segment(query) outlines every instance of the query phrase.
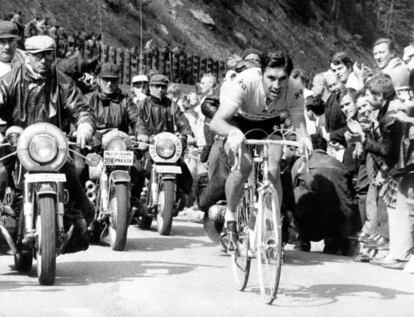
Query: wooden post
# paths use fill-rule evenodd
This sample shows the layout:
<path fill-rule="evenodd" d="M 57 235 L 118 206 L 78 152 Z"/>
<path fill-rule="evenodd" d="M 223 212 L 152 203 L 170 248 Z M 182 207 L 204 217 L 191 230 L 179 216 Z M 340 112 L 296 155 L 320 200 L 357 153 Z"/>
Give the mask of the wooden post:
<path fill-rule="evenodd" d="M 126 49 L 124 51 L 123 74 L 123 83 L 126 84 L 130 85 L 131 83 L 131 57 L 130 50 Z"/>
<path fill-rule="evenodd" d="M 134 76 L 138 74 L 139 70 L 139 66 L 138 55 L 135 54 L 134 50 L 132 50 L 130 58 L 130 62 L 131 76 L 131 80 L 133 75 Z"/>
<path fill-rule="evenodd" d="M 210 58 L 207 59 L 206 72 L 209 73 L 213 73 L 214 75 L 213 66 L 213 60 Z"/>
<path fill-rule="evenodd" d="M 103 44 L 101 44 L 101 54 L 100 59 L 101 63 L 103 63 L 107 62 L 109 58 L 108 47 L 107 45 Z"/>
<path fill-rule="evenodd" d="M 158 67 L 157 67 L 160 72 L 168 77 L 166 63 L 166 53 L 163 49 L 159 51 L 159 63 Z"/>
<path fill-rule="evenodd" d="M 124 61 L 123 56 L 124 58 L 123 49 L 121 48 L 117 48 L 116 51 L 116 64 L 119 66 L 120 70 L 119 76 L 120 82 L 124 84 L 125 82 L 123 81 L 124 73 L 123 65 Z"/>
<path fill-rule="evenodd" d="M 198 79 L 197 81 L 199 81 L 202 75 L 206 73 L 207 71 L 207 60 L 206 58 L 202 58 L 200 62 L 200 69 Z"/>
<path fill-rule="evenodd" d="M 116 64 L 116 51 L 114 47 L 110 46 L 109 49 L 108 56 L 108 60 L 107 62 Z"/>
<path fill-rule="evenodd" d="M 192 59 L 192 80 L 191 84 L 194 84 L 198 82 L 200 78 L 200 57 L 198 56 L 193 56 Z"/>

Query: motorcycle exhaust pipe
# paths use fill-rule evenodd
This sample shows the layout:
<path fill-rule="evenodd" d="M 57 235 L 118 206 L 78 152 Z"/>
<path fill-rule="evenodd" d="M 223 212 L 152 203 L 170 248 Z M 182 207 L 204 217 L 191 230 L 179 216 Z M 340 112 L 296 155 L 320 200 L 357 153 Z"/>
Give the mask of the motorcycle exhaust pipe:
<path fill-rule="evenodd" d="M 89 180 L 88 179 L 85 183 L 85 191 L 95 191 L 95 183 L 93 181 Z"/>
<path fill-rule="evenodd" d="M 94 204 L 96 200 L 96 195 L 94 191 L 89 191 L 86 193 L 88 200 L 89 198 L 90 202 Z"/>
<path fill-rule="evenodd" d="M 0 230 L 9 246 L 13 254 L 15 254 L 17 253 L 17 249 L 13 241 L 13 240 L 8 231 L 1 223 L 0 226 Z"/>

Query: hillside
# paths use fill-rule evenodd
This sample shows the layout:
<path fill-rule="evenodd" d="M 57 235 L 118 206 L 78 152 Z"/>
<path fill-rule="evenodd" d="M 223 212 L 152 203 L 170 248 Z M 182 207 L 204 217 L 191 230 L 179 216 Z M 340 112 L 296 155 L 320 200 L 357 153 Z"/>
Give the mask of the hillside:
<path fill-rule="evenodd" d="M 208 56 L 223 60 L 233 53 L 238 53 L 246 47 L 255 47 L 264 50 L 283 48 L 289 51 L 295 62 L 295 66 L 301 67 L 313 73 L 327 67 L 329 56 L 335 51 L 346 50 L 359 59 L 366 61 L 370 60 L 369 41 L 358 35 L 352 35 L 343 28 L 335 29 L 327 13 L 319 3 L 322 1 L 279 0 L 242 0 L 236 1 L 224 0 L 76 0 L 0 0 L 1 12 L 23 11 L 27 22 L 35 16 L 49 15 L 54 23 L 65 27 L 68 31 L 85 30 L 89 32 L 101 33 L 101 26 L 105 43 L 116 46 L 131 47 L 140 45 L 140 14 L 139 5 L 140 1 L 145 4 L 142 8 L 143 18 L 142 40 L 144 44 L 151 39 L 159 46 L 185 46 L 187 51 L 202 56 Z M 363 44 L 368 46 L 364 48 L 357 44 Z"/>

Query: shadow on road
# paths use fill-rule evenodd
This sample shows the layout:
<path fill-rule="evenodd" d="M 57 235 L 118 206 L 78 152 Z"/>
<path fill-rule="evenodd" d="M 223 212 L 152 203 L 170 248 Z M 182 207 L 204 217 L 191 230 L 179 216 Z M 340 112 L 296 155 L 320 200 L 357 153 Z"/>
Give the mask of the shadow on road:
<path fill-rule="evenodd" d="M 328 262 L 333 262 L 342 263 L 351 262 L 353 257 L 340 256 L 336 255 L 330 255 L 318 252 L 308 252 L 296 251 L 286 250 L 285 253 L 284 265 L 296 265 L 300 266 L 317 265 Z"/>
<path fill-rule="evenodd" d="M 205 267 L 218 268 L 217 266 L 209 265 L 202 265 L 190 263 L 176 262 L 148 261 L 89 261 L 85 262 L 68 262 L 58 263 L 57 268 L 56 280 L 54 285 L 50 287 L 42 287 L 30 291 L 44 291 L 53 292 L 60 291 L 59 286 L 71 286 L 88 285 L 98 283 L 109 283 L 121 281 L 126 281 L 141 277 L 146 278 L 183 274 L 187 273 L 199 267 Z M 9 290 L 18 289 L 24 287 L 27 292 L 27 286 L 36 286 L 40 287 L 37 282 L 35 264 L 29 274 L 29 276 L 34 278 L 33 282 L 21 281 L 9 281 L 0 283 L 0 290 Z M 0 276 L 5 276 L 22 275 L 15 272 L 9 272 Z"/>
<path fill-rule="evenodd" d="M 195 247 L 216 246 L 216 244 L 212 242 L 207 242 L 200 240 L 185 238 L 174 236 L 166 236 L 164 237 L 159 236 L 155 237 L 151 237 L 133 238 L 127 240 L 126 251 L 131 252 L 154 251 L 161 251 L 177 249 L 181 249 Z"/>
<path fill-rule="evenodd" d="M 317 284 L 309 287 L 298 285 L 280 285 L 278 293 L 278 297 L 272 305 L 283 307 L 305 307 L 329 305 L 338 302 L 340 296 L 350 296 L 357 297 L 361 299 L 388 300 L 394 299 L 399 295 L 414 295 L 414 293 L 388 288 L 384 288 L 375 286 L 356 284 Z M 249 289 L 249 291 L 260 295 L 260 290 L 257 284 Z"/>
<path fill-rule="evenodd" d="M 367 299 L 390 300 L 395 299 L 397 295 L 414 295 L 414 293 L 406 292 L 399 290 L 374 286 L 357 284 L 317 284 L 308 287 L 296 285 L 289 287 L 280 288 L 281 297 L 287 297 L 281 303 L 275 302 L 276 305 L 281 306 L 318 306 L 331 304 L 337 302 L 340 296 L 352 296 Z"/>

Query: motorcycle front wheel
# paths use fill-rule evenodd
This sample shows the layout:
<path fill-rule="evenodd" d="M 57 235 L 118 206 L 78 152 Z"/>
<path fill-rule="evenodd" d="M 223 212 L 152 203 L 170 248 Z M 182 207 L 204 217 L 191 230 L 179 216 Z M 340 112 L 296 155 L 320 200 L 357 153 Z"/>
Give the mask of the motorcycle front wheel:
<path fill-rule="evenodd" d="M 111 212 L 109 230 L 111 248 L 115 251 L 120 251 L 124 250 L 126 243 L 127 238 L 128 222 L 128 189 L 127 184 L 123 183 L 117 183 L 119 184 L 114 184 L 110 194 L 109 209 Z"/>
<path fill-rule="evenodd" d="M 158 196 L 157 221 L 157 227 L 159 235 L 169 235 L 171 231 L 173 217 L 175 196 L 174 193 L 174 188 L 175 184 L 174 180 L 168 179 L 162 181 L 159 192 Z"/>
<path fill-rule="evenodd" d="M 54 197 L 45 195 L 38 198 L 37 207 L 36 232 L 37 232 L 37 247 L 36 251 L 37 269 L 38 280 L 41 285 L 53 285 L 55 280 L 56 272 L 56 206 Z"/>

